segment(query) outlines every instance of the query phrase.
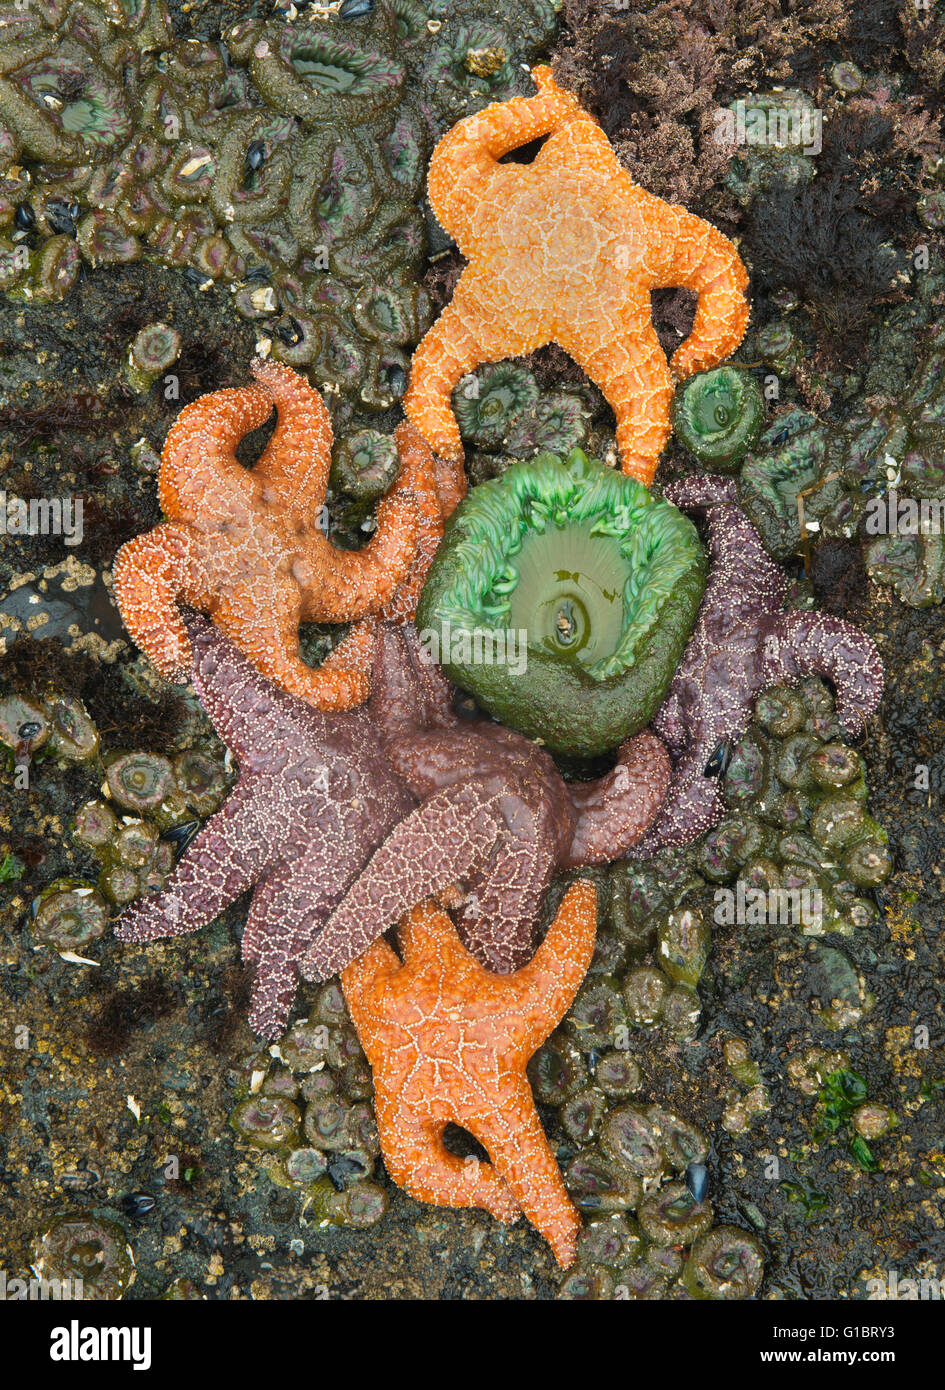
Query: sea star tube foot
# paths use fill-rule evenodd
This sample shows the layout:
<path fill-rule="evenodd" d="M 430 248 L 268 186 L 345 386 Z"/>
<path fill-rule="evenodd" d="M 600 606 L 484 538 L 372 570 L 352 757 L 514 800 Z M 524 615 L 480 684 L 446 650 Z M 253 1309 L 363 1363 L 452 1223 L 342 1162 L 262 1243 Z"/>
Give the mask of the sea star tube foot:
<path fill-rule="evenodd" d="M 526 1064 L 569 1007 L 590 963 L 595 938 L 596 893 L 592 884 L 581 880 L 568 890 L 541 946 L 529 964 L 512 975 L 492 976 L 465 950 L 447 913 L 430 902 L 419 903 L 400 923 L 398 934 L 403 961 L 380 939 L 341 976 L 345 997 L 374 1076 L 376 1117 L 385 1162 L 392 1179 L 417 1199 L 451 1207 L 482 1206 L 502 1221 L 513 1221 L 520 1210 L 549 1243 L 561 1267 L 573 1263 L 581 1218 L 568 1196 L 558 1166 L 540 1124 L 525 1071 Z M 460 1124 L 482 1143 L 490 1155 L 491 1165 L 448 1154 L 441 1140 L 447 1122 Z"/>
<path fill-rule="evenodd" d="M 674 379 L 716 366 L 739 345 L 748 320 L 747 275 L 733 244 L 709 223 L 640 189 L 621 166 L 603 130 L 570 94 L 557 87 L 548 67 L 533 69 L 539 95 L 496 104 L 460 122 L 439 143 L 431 161 L 428 188 L 434 213 L 468 260 L 452 300 L 417 347 L 404 408 L 436 452 L 452 460 L 461 457 L 461 438 L 449 397 L 460 379 L 481 363 L 528 353 L 553 341 L 566 350 L 602 390 L 617 417 L 617 442 L 624 470 L 648 486 L 668 434 Z M 650 290 L 670 286 L 692 289 L 699 296 L 692 331 L 668 367 L 651 322 Z M 539 137 L 548 137 L 531 165 L 500 163 L 502 156 Z"/>

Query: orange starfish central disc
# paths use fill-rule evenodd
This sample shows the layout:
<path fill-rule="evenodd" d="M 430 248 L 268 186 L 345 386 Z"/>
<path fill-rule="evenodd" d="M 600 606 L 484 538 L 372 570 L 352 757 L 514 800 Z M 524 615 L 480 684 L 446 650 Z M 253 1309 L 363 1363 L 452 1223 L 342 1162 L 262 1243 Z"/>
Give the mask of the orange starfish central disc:
<path fill-rule="evenodd" d="M 651 321 L 650 290 L 659 287 L 686 287 L 698 293 L 698 303 L 691 334 L 672 357 L 672 369 L 678 378 L 717 365 L 740 344 L 748 319 L 746 271 L 732 243 L 709 223 L 638 188 L 620 165 L 605 133 L 573 96 L 556 86 L 549 67 L 533 69 L 539 95 L 496 104 L 460 122 L 438 143 L 429 168 L 429 197 L 437 217 L 469 261 L 448 305 L 415 352 L 404 408 L 435 451 L 450 459 L 463 456 L 450 396 L 459 379 L 482 362 L 528 353 L 553 341 L 565 349 L 601 389 L 617 417 L 617 442 L 625 472 L 649 486 L 668 433 L 673 380 Z M 501 156 L 538 137 L 548 137 L 531 165 L 499 163 Z"/>
<path fill-rule="evenodd" d="M 345 998 L 374 1075 L 376 1115 L 384 1159 L 392 1179 L 417 1199 L 449 1207 L 482 1207 L 502 1221 L 513 1221 L 521 1211 L 548 1241 L 562 1268 L 573 1262 L 581 1218 L 570 1200 L 537 1114 L 525 1070 L 529 1058 L 557 1026 L 572 1001 L 591 961 L 595 939 L 596 890 L 586 879 L 570 887 L 541 946 L 529 964 L 512 974 L 498 976 L 482 968 L 462 945 L 449 915 L 428 900 L 411 910 L 397 928 L 403 963 L 382 938 L 341 974 Z M 449 1121 L 463 1126 L 487 1148 L 492 1164 L 450 1154 L 442 1143 L 442 1130 Z"/>
<path fill-rule="evenodd" d="M 183 410 L 167 435 L 159 477 L 159 497 L 167 521 L 121 547 L 114 565 L 115 594 L 126 628 L 162 674 L 173 680 L 185 680 L 193 660 L 178 601 L 206 613 L 262 673 L 284 689 L 323 710 L 340 710 L 362 702 L 368 696 L 373 624 L 359 624 L 316 671 L 302 661 L 297 644 L 300 621 L 342 622 L 377 614 L 399 621 L 411 617 L 446 517 L 462 493 L 461 470 L 439 471 L 423 439 L 407 421 L 394 432 L 402 467 L 393 487 L 378 505 L 376 534 L 369 544 L 357 551 L 341 550 L 327 540 L 324 503 L 331 461 L 332 429 L 322 398 L 304 379 L 285 365 L 257 360 L 252 369 L 258 385 L 207 394 Z M 274 436 L 253 469 L 243 468 L 234 454 L 241 437 L 266 421 L 275 405 L 278 415 Z"/>

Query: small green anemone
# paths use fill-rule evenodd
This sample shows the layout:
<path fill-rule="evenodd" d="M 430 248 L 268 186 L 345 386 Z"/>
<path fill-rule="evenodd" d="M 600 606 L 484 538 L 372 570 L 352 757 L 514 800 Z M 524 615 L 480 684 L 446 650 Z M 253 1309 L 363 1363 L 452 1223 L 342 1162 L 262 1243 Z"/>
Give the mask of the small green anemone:
<path fill-rule="evenodd" d="M 505 443 L 513 424 L 522 412 L 532 410 L 540 399 L 534 375 L 526 368 L 511 360 L 487 365 L 462 380 L 454 392 L 453 406 L 462 436 L 480 448 L 497 450 Z"/>
<path fill-rule="evenodd" d="M 645 487 L 574 449 L 564 460 L 545 453 L 472 490 L 451 519 L 421 596 L 417 622 L 425 645 L 458 684 L 503 722 L 567 755 L 594 755 L 612 748 L 648 723 L 661 702 L 695 620 L 705 581 L 705 556 L 693 524 L 671 505 L 650 496 Z"/>
<path fill-rule="evenodd" d="M 727 365 L 691 376 L 677 391 L 673 405 L 673 428 L 678 439 L 703 466 L 714 470 L 733 471 L 758 439 L 765 421 L 765 407 L 761 392 L 753 377 L 743 368 Z"/>

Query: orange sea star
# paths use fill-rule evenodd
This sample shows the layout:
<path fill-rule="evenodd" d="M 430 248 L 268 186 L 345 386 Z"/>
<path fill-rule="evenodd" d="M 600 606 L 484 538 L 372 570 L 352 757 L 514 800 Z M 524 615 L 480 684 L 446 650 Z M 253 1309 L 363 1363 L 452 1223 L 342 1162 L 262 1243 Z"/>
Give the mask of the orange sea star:
<path fill-rule="evenodd" d="M 568 890 L 541 946 L 529 964 L 512 975 L 491 975 L 465 950 L 447 913 L 429 901 L 418 905 L 399 923 L 398 934 L 403 963 L 382 939 L 342 972 L 342 984 L 350 1013 L 373 1071 L 377 1122 L 385 1163 L 392 1179 L 417 1199 L 449 1207 L 482 1207 L 502 1221 L 514 1221 L 521 1211 L 548 1241 L 562 1268 L 573 1262 L 581 1218 L 570 1200 L 536 1111 L 525 1069 L 530 1057 L 555 1028 L 572 1001 L 591 961 L 595 937 L 596 893 L 592 883 L 582 879 Z M 456 1157 L 444 1148 L 441 1132 L 448 1121 L 462 1125 L 488 1149 L 492 1164 Z"/>
<path fill-rule="evenodd" d="M 625 472 L 649 486 L 668 433 L 673 380 L 651 321 L 650 290 L 659 287 L 687 287 L 699 295 L 692 333 L 673 355 L 671 367 L 678 379 L 719 364 L 740 343 L 747 323 L 746 271 L 731 241 L 707 222 L 644 191 L 623 171 L 603 130 L 572 96 L 555 84 L 549 67 L 533 69 L 539 95 L 496 104 L 460 122 L 439 142 L 431 162 L 428 187 L 432 209 L 469 261 L 451 300 L 415 352 L 404 409 L 433 448 L 447 458 L 461 457 L 462 445 L 449 398 L 459 379 L 482 362 L 528 353 L 553 341 L 565 349 L 601 389 L 617 416 L 617 445 Z M 531 165 L 498 163 L 501 156 L 534 139 L 548 136 Z"/>
<path fill-rule="evenodd" d="M 443 513 L 458 501 L 456 477 L 434 473 L 434 461 L 420 435 L 406 422 L 395 434 L 402 464 L 398 478 L 377 509 L 377 534 L 363 550 L 349 551 L 332 546 L 323 532 L 323 507 L 331 461 L 332 430 L 321 396 L 299 375 L 282 364 L 257 360 L 251 368 L 258 385 L 206 394 L 181 412 L 167 436 L 159 476 L 159 498 L 167 520 L 119 549 L 114 568 L 115 595 L 127 629 L 164 676 L 185 680 L 192 664 L 190 646 L 177 604 L 181 601 L 205 613 L 261 671 L 286 690 L 327 711 L 357 705 L 367 697 L 372 628 L 358 626 L 316 671 L 306 665 L 298 654 L 299 621 L 341 622 L 374 614 L 390 605 L 390 616 L 408 616 L 442 529 Z M 246 470 L 234 456 L 240 438 L 266 421 L 274 405 L 279 413 L 275 433 L 256 466 Z M 420 577 L 410 574 L 403 596 L 398 592 L 420 545 Z M 437 481 L 442 482 L 446 501 L 437 508 Z"/>

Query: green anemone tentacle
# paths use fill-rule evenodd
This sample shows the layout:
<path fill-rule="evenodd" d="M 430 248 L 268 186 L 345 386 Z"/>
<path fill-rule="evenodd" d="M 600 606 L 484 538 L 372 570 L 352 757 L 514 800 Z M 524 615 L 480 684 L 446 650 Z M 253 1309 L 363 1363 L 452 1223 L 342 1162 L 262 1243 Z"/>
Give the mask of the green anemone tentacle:
<path fill-rule="evenodd" d="M 736 469 L 744 456 L 755 444 L 765 424 L 765 403 L 759 386 L 747 370 L 733 365 L 725 365 L 712 370 L 696 374 L 678 388 L 674 401 L 672 415 L 674 432 L 681 443 L 708 469 L 728 472 Z"/>
<path fill-rule="evenodd" d="M 693 524 L 675 508 L 651 496 L 643 486 L 574 449 L 564 460 L 547 453 L 508 469 L 502 477 L 474 488 L 452 516 L 421 597 L 417 620 L 423 641 L 455 680 L 501 720 L 564 754 L 591 755 L 608 750 L 647 724 L 664 696 L 696 616 L 705 581 L 705 556 Z"/>

